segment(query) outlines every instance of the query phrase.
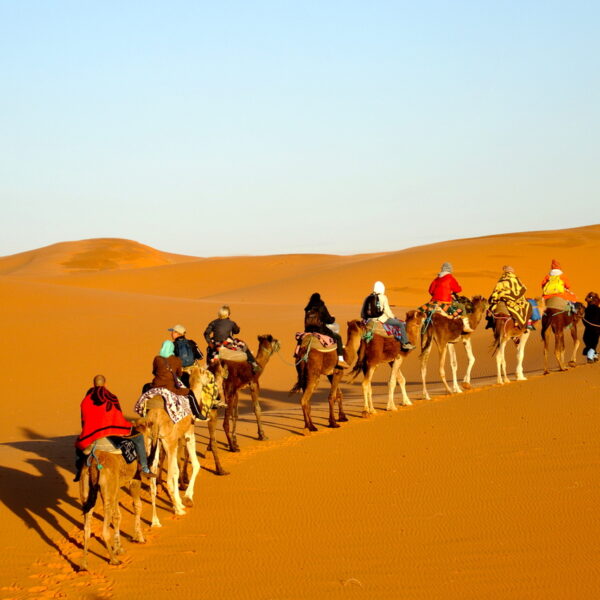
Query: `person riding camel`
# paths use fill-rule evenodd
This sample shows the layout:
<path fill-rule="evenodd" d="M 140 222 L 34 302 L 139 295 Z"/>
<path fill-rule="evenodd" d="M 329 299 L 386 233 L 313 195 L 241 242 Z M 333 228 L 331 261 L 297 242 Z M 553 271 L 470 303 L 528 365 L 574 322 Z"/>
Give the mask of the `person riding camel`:
<path fill-rule="evenodd" d="M 234 349 L 239 349 L 244 351 L 250 364 L 255 372 L 259 371 L 260 367 L 245 342 L 233 337 L 241 331 L 236 322 L 230 319 L 230 310 L 229 306 L 225 305 L 218 310 L 218 318 L 209 323 L 204 333 L 204 337 L 208 345 L 207 354 L 207 361 L 211 362 L 218 357 L 218 350 L 221 345 Z"/>
<path fill-rule="evenodd" d="M 587 358 L 588 363 L 598 362 L 599 356 L 597 352 L 597 348 L 600 336 L 600 296 L 594 292 L 589 292 L 585 299 L 587 303 L 583 319 L 584 327 L 583 339 L 584 345 L 583 353 Z"/>
<path fill-rule="evenodd" d="M 174 354 L 175 346 L 174 342 L 170 340 L 165 340 L 162 345 L 158 355 L 154 357 L 153 361 L 152 372 L 154 376 L 149 389 L 156 388 L 165 388 L 169 391 L 178 396 L 184 396 L 188 398 L 191 410 L 194 417 L 205 421 L 207 417 L 202 415 L 197 400 L 193 391 L 184 385 L 181 379 L 183 372 L 183 367 L 181 359 Z"/>
<path fill-rule="evenodd" d="M 82 430 L 75 443 L 76 453 L 76 475 L 73 481 L 79 481 L 82 470 L 88 455 L 83 451 L 101 438 L 107 438 L 116 449 L 124 440 L 129 440 L 133 443 L 143 474 L 149 477 L 157 477 L 149 469 L 143 433 L 132 433 L 133 423 L 127 420 L 123 415 L 118 398 L 105 387 L 106 381 L 105 377 L 99 374 L 93 378 L 93 387 L 88 390 L 80 405 Z"/>
<path fill-rule="evenodd" d="M 437 312 L 450 319 L 457 318 L 461 318 L 463 323 L 463 331 L 467 333 L 474 332 L 470 326 L 468 317 L 462 315 L 462 309 L 452 305 L 457 295 L 462 291 L 462 288 L 454 276 L 452 263 L 444 262 L 439 273 L 431 283 L 428 290 L 431 297 L 430 301 L 419 308 L 420 311 L 426 314 L 433 312 Z"/>
<path fill-rule="evenodd" d="M 338 361 L 337 366 L 341 368 L 348 368 L 349 366 L 343 359 L 344 348 L 342 338 L 339 334 L 327 326 L 335 323 L 335 319 L 329 312 L 319 293 L 313 293 L 304 309 L 305 314 L 304 321 L 304 331 L 310 333 L 318 333 L 333 338 L 337 346 Z"/>
<path fill-rule="evenodd" d="M 405 322 L 396 318 L 390 307 L 385 291 L 385 285 L 380 281 L 376 281 L 373 287 L 373 292 L 365 298 L 361 311 L 361 318 L 365 320 L 373 319 L 387 325 L 395 326 L 399 329 L 400 335 L 401 349 L 407 351 L 412 350 L 416 347 L 410 341 L 407 335 Z"/>
<path fill-rule="evenodd" d="M 171 337 L 174 344 L 174 355 L 180 358 L 182 363 L 183 371 L 181 378 L 185 386 L 189 387 L 189 374 L 186 369 L 194 365 L 195 361 L 203 359 L 203 354 L 199 349 L 195 341 L 186 337 L 186 329 L 182 324 L 178 324 L 167 330 L 171 332 Z"/>
<path fill-rule="evenodd" d="M 551 263 L 551 269 L 541 282 L 543 297 L 546 300 L 553 297 L 558 297 L 573 303 L 577 302 L 577 299 L 575 295 L 572 291 L 568 280 L 561 269 L 560 264 L 554 258 Z"/>
<path fill-rule="evenodd" d="M 505 314 L 500 311 L 505 309 L 518 327 L 526 328 L 528 316 L 530 314 L 531 306 L 525 297 L 526 288 L 518 278 L 512 266 L 506 265 L 503 268 L 503 272 L 489 298 L 489 309 L 490 314 L 486 328 L 493 328 L 495 323 L 494 314 Z"/>

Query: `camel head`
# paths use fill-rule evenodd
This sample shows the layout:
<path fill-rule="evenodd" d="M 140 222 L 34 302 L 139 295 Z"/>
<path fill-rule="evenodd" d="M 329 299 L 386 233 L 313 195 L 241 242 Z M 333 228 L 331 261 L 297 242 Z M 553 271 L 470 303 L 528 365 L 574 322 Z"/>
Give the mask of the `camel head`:
<path fill-rule="evenodd" d="M 589 292 L 585 298 L 585 300 L 590 306 L 590 304 L 598 306 L 600 305 L 600 296 L 596 293 L 592 291 L 590 292 Z"/>
<path fill-rule="evenodd" d="M 280 351 L 280 344 L 278 340 L 274 338 L 271 334 L 264 334 L 258 336 L 259 346 L 259 351 L 262 350 L 267 352 L 270 354 Z"/>
<path fill-rule="evenodd" d="M 585 308 L 582 302 L 575 302 L 575 310 L 576 308 L 575 317 L 576 319 L 580 319 L 584 317 L 585 313 Z"/>

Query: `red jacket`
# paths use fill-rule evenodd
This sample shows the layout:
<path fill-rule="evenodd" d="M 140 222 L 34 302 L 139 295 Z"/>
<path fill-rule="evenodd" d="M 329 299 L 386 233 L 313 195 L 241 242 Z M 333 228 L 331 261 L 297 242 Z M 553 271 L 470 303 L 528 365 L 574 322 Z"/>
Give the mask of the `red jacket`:
<path fill-rule="evenodd" d="M 452 274 L 448 274 L 441 277 L 436 277 L 430 285 L 429 292 L 431 295 L 431 302 L 441 302 L 448 303 L 452 302 L 452 293 L 458 293 L 462 291 L 462 288 Z"/>
<path fill-rule="evenodd" d="M 117 398 L 103 386 L 98 386 L 90 389 L 81 403 L 81 409 L 82 431 L 75 443 L 76 447 L 82 450 L 91 445 L 95 440 L 107 436 L 128 436 L 131 432 L 132 424 L 123 415 Z"/>

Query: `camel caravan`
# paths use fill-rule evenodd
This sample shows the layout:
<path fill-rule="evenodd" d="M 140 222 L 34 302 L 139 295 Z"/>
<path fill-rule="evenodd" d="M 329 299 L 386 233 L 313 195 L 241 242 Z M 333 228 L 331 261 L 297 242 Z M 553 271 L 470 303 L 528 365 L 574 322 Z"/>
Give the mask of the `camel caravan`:
<path fill-rule="evenodd" d="M 556 260 L 542 282 L 542 296 L 527 299 L 526 289 L 511 266 L 505 266 L 490 296 L 465 297 L 449 262 L 444 264 L 429 286 L 430 300 L 400 319 L 392 311 L 382 282 L 377 281 L 361 306 L 360 318 L 348 321 L 345 344 L 335 319 L 318 293 L 312 294 L 304 310 L 304 331 L 297 333 L 294 357 L 297 379 L 290 393 L 299 392 L 305 435 L 317 430 L 311 417 L 311 399 L 323 374 L 329 380 L 329 427 L 335 428 L 347 420 L 340 383 L 347 373 L 350 382 L 362 374 L 363 418 L 375 413 L 371 381 L 378 367 L 386 362 L 391 367 L 386 410 L 398 410 L 394 399 L 396 387 L 400 387 L 402 406 L 411 406 L 401 365 L 417 349 L 420 363 L 423 400 L 431 399 L 427 387 L 427 367 L 432 348 L 438 348 L 440 381 L 449 395 L 471 388 L 471 375 L 475 360 L 471 336 L 483 320 L 492 332 L 492 351 L 496 357 L 498 384 L 509 383 L 505 350 L 510 341 L 517 348 L 516 380 L 524 380 L 523 362 L 527 340 L 540 321 L 544 350 L 544 373 L 548 373 L 548 347 L 550 332 L 554 333 L 554 352 L 559 370 L 566 371 L 564 334 L 570 333 L 574 343 L 568 366 L 574 366 L 579 345 L 578 324 L 584 322 L 583 351 L 588 363 L 598 362 L 597 348 L 600 335 L 600 296 L 592 291 L 585 297 L 586 307 L 578 301 Z M 261 421 L 260 380 L 272 356 L 280 350 L 280 342 L 270 334 L 260 335 L 255 355 L 239 337 L 240 327 L 230 317 L 230 308 L 223 305 L 205 330 L 206 364 L 200 364 L 204 356 L 195 341 L 186 337 L 186 328 L 179 324 L 169 329 L 171 339 L 164 341 L 152 364 L 152 381 L 145 384 L 134 407 L 139 418 L 132 422 L 124 418 L 117 396 L 107 389 L 105 376 L 97 375 L 81 403 L 82 431 L 76 441 L 76 472 L 84 518 L 84 550 L 81 570 L 86 570 L 93 510 L 99 493 L 104 505 L 102 536 L 110 564 L 121 563 L 119 490 L 127 485 L 133 498 L 134 542 L 145 542 L 141 527 L 141 484 L 149 485 L 152 510 L 151 527 L 161 527 L 155 503 L 160 484 L 165 490 L 175 515 L 184 515 L 193 504 L 195 482 L 201 469 L 196 450 L 195 425 L 205 420 L 209 439 L 207 450 L 212 452 L 216 475 L 227 475 L 221 464 L 216 439 L 219 409 L 224 408 L 223 425 L 229 451 L 240 452 L 236 432 L 240 390 L 249 389 L 259 440 L 267 440 Z M 456 345 L 464 345 L 468 366 L 459 385 Z M 449 385 L 445 369 L 448 355 L 453 379 Z"/>

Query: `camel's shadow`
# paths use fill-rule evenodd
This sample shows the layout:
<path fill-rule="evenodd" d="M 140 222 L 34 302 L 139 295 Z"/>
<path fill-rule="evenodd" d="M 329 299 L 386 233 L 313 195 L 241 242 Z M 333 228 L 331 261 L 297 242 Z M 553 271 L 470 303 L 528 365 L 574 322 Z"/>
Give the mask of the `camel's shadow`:
<path fill-rule="evenodd" d="M 45 543 L 54 549 L 69 562 L 74 569 L 78 568 L 64 553 L 62 549 L 48 534 L 44 523 L 48 525 L 62 537 L 77 545 L 60 521 L 66 522 L 78 527 L 82 525 L 62 507 L 66 505 L 79 509 L 79 504 L 69 496 L 67 484 L 54 463 L 50 461 L 36 458 L 30 458 L 25 461 L 33 466 L 39 474 L 26 473 L 17 469 L 0 465 L 0 501 L 18 517 L 22 520 L 26 527 L 35 531 Z"/>

